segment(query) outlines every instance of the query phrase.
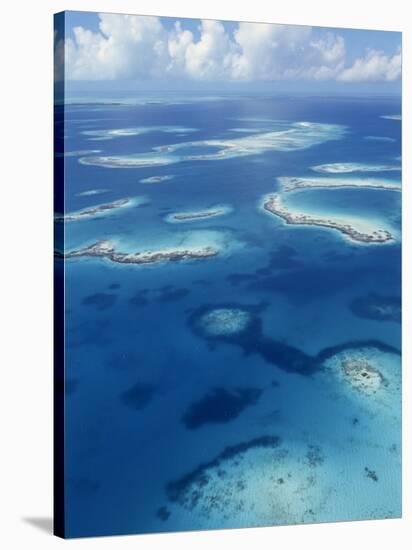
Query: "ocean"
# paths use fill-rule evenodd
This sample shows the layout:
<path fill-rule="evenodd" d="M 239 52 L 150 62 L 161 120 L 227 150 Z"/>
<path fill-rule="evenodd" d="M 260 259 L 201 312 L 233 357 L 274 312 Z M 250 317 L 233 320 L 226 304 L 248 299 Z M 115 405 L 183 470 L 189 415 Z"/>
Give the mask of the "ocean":
<path fill-rule="evenodd" d="M 392 97 L 307 97 L 303 96 L 151 94 L 133 97 L 120 93 L 66 98 L 65 106 L 56 107 L 56 153 L 64 164 L 65 190 L 64 229 L 65 323 L 65 504 L 66 530 L 69 537 L 393 518 L 401 516 L 401 192 L 401 144 L 400 99 Z M 264 208 L 266 198 L 276 193 L 290 212 L 306 216 L 304 221 L 289 223 Z M 109 241 L 112 252 L 95 256 L 83 251 L 100 241 Z M 368 237 L 362 241 L 329 224 L 331 219 L 350 226 Z M 278 178 L 297 178 L 304 188 L 287 191 Z M 123 258 L 149 252 L 153 255 L 144 263 L 126 263 Z M 374 231 L 387 231 L 385 243 L 371 240 Z M 326 187 L 308 187 L 306 182 L 322 178 Z M 172 256 L 182 250 L 190 253 L 184 260 Z M 200 258 L 198 251 L 213 250 L 213 255 Z M 333 165 L 322 172 L 313 167 Z M 129 200 L 123 208 L 115 202 Z M 333 187 L 331 179 L 343 184 Z"/>

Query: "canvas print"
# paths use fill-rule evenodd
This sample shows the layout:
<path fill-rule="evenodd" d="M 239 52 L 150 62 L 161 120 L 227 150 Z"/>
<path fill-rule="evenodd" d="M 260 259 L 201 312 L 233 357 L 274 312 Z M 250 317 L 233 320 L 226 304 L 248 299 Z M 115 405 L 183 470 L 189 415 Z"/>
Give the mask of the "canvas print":
<path fill-rule="evenodd" d="M 55 533 L 63 538 L 396 518 L 401 517 L 401 33 L 393 32 L 73 11 L 55 15 L 55 476 Z"/>

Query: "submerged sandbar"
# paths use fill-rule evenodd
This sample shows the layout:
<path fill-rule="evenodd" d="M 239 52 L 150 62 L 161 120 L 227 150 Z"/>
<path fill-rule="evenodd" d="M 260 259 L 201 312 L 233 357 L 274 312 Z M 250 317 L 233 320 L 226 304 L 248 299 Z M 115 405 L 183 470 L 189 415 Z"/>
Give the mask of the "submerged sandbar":
<path fill-rule="evenodd" d="M 359 188 L 378 189 L 394 191 L 401 191 L 401 184 L 396 181 L 386 179 L 370 178 L 351 178 L 346 177 L 342 178 L 326 177 L 305 178 L 291 177 L 279 177 L 278 180 L 282 187 L 283 191 L 288 192 L 311 188 L 325 188 L 325 189 L 354 187 Z"/>
<path fill-rule="evenodd" d="M 192 128 L 177 126 L 149 126 L 143 127 L 132 127 L 97 130 L 86 130 L 82 132 L 83 135 L 88 136 L 88 139 L 98 141 L 109 140 L 121 137 L 139 136 L 144 134 L 157 132 L 178 134 L 183 132 L 186 133 L 198 131 L 194 128 Z"/>
<path fill-rule="evenodd" d="M 348 305 L 353 314 L 360 318 L 371 319 L 377 321 L 388 321 L 401 322 L 402 313 L 401 310 L 401 296 L 387 296 L 374 293 L 369 294 L 356 298 Z"/>
<path fill-rule="evenodd" d="M 271 151 L 291 152 L 311 147 L 328 141 L 342 139 L 346 131 L 345 127 L 340 125 L 305 122 L 284 123 L 281 129 L 270 131 L 262 131 L 245 136 L 225 139 L 196 140 L 155 147 L 149 152 L 124 155 L 98 156 L 89 156 L 80 158 L 79 163 L 111 168 L 134 168 L 154 166 L 159 166 L 188 161 L 207 161 L 231 159 L 254 155 L 258 155 Z M 187 154 L 187 149 L 199 151 Z"/>
<path fill-rule="evenodd" d="M 401 167 L 397 165 L 377 164 L 342 162 L 344 163 L 332 163 L 317 165 L 312 167 L 312 170 L 320 173 L 343 174 L 355 172 L 373 172 L 396 171 L 400 171 Z"/>
<path fill-rule="evenodd" d="M 101 150 L 78 150 L 76 151 L 71 151 L 57 152 L 55 153 L 55 157 L 73 157 L 86 155 L 91 154 L 97 154 L 101 152 Z"/>

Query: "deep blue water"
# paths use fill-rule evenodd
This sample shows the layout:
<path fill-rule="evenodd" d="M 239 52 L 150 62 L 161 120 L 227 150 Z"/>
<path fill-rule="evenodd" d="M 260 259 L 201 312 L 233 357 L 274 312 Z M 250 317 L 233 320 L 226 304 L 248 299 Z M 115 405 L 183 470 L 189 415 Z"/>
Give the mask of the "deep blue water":
<path fill-rule="evenodd" d="M 239 138 L 249 134 L 231 131 L 241 127 L 256 132 L 277 120 L 345 125 L 347 131 L 340 139 L 289 152 L 275 150 L 223 160 L 185 161 L 158 167 L 110 168 L 79 163 L 86 153 L 65 157 L 65 214 L 123 198 L 145 197 L 145 204 L 65 224 L 66 252 L 104 239 L 114 239 L 122 252 L 178 246 L 180 242 L 220 243 L 224 250 L 216 258 L 144 266 L 116 264 L 104 258 L 65 260 L 66 336 L 66 518 L 68 536 L 133 533 L 395 517 L 401 515 L 400 430 L 400 322 L 356 315 L 350 303 L 371 294 L 400 300 L 400 192 L 364 189 L 307 190 L 287 195 L 287 203 L 299 209 L 355 217 L 384 225 L 398 237 L 387 245 L 363 245 L 349 241 L 333 229 L 287 226 L 258 207 L 262 196 L 278 190 L 277 176 L 321 177 L 310 169 L 317 164 L 340 162 L 398 165 L 401 152 L 401 122 L 380 117 L 400 113 L 400 101 L 392 98 L 310 98 L 258 96 L 136 105 L 66 104 L 65 123 L 56 125 L 66 152 L 100 150 L 94 156 L 130 155 L 150 152 L 153 147 L 195 141 Z M 323 359 L 338 353 L 338 346 L 367 354 L 372 348 L 371 362 L 384 370 L 388 384 L 377 397 L 363 394 L 342 379 L 325 374 Z M 221 307 L 246 309 L 254 320 L 248 332 L 232 339 L 211 338 L 195 328 L 198 314 Z M 175 224 L 164 221 L 168 213 L 201 210 L 221 204 L 233 207 L 226 216 Z M 154 132 L 94 141 L 83 131 L 161 126 L 181 127 L 173 133 Z M 280 493 L 272 493 L 266 453 L 290 474 L 290 480 L 279 475 Z M 352 173 L 349 177 L 400 180 L 400 171 L 377 173 Z M 280 452 L 252 442 L 266 436 L 280 437 Z M 157 175 L 173 175 L 173 179 L 145 185 L 140 180 Z M 191 429 L 184 420 L 193 409 L 202 416 Z M 172 500 L 168 486 L 181 479 L 179 496 Z M 389 137 L 394 141 L 365 140 L 366 136 Z M 197 468 L 205 477 L 204 485 L 192 474 Z M 78 195 L 93 189 L 105 190 L 100 195 Z"/>

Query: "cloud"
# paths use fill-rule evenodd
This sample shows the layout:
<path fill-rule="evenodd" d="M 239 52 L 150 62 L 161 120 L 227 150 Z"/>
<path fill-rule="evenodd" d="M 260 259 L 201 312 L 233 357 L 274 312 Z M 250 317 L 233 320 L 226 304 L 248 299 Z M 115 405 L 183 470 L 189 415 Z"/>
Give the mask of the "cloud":
<path fill-rule="evenodd" d="M 338 76 L 338 80 L 349 82 L 356 81 L 393 81 L 399 79 L 401 75 L 401 53 L 400 51 L 391 57 L 386 55 L 382 51 L 368 50 L 365 57 L 356 59 L 352 66 L 342 71 Z"/>
<path fill-rule="evenodd" d="M 234 78 L 250 80 L 254 78 L 272 80 L 283 76 L 285 70 L 288 66 L 288 62 L 293 60 L 297 51 L 306 40 L 310 31 L 310 27 L 293 27 L 276 25 L 240 23 L 234 34 L 234 39 L 238 47 L 239 53 L 233 68 L 233 74 Z"/>
<path fill-rule="evenodd" d="M 161 76 L 166 67 L 168 57 L 167 50 L 167 43 L 168 35 L 158 18 L 111 14 L 101 14 L 99 27 L 100 31 L 96 33 L 78 26 L 73 29 L 74 37 L 66 40 L 66 66 L 68 78 L 74 79 L 107 80 L 127 78 L 155 78 Z"/>
<path fill-rule="evenodd" d="M 73 36 L 65 41 L 66 78 L 76 80 L 153 79 L 173 78 L 177 79 L 242 81 L 263 80 L 338 80 L 342 81 L 395 80 L 400 77 L 400 51 L 391 57 L 379 51 L 369 50 L 363 58 L 356 59 L 351 67 L 347 67 L 345 43 L 343 36 L 330 31 L 314 31 L 311 27 L 257 23 L 239 23 L 230 33 L 221 21 L 201 20 L 197 33 L 185 29 L 179 21 L 171 28 L 166 28 L 158 17 L 112 14 L 99 14 L 99 32 L 93 32 L 80 26 L 73 28 Z"/>
<path fill-rule="evenodd" d="M 186 66 L 186 72 L 188 76 L 198 79 L 224 79 L 231 73 L 231 67 L 235 53 L 235 47 L 229 36 L 226 32 L 222 23 L 218 21 L 204 20 L 200 26 L 200 39 L 196 42 L 192 40 L 187 46 L 185 54 Z"/>
<path fill-rule="evenodd" d="M 233 67 L 232 74 L 233 78 L 249 80 L 255 79 L 266 80 L 311 79 L 329 79 L 334 77 L 343 66 L 345 54 L 345 47 L 343 38 L 328 31 L 323 39 L 315 39 L 312 27 L 266 24 L 260 24 L 240 23 L 234 34 L 234 38 L 239 48 L 239 55 Z"/>

